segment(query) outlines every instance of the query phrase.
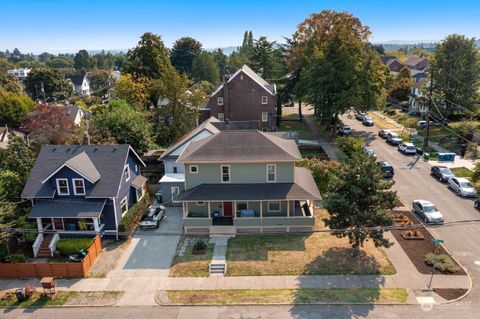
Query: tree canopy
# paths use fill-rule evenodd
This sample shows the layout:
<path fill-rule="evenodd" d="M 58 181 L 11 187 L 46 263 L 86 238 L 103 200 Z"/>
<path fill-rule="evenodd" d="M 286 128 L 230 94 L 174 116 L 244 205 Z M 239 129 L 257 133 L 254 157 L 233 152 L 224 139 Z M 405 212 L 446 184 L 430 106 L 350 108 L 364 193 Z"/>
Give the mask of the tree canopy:
<path fill-rule="evenodd" d="M 254 45 L 251 54 L 251 60 L 253 69 L 258 73 L 265 79 L 270 79 L 270 80 L 274 77 L 275 59 L 274 51 L 273 46 L 276 42 L 269 42 L 265 36 L 261 36 L 259 39 L 254 41 Z"/>
<path fill-rule="evenodd" d="M 194 38 L 190 37 L 183 37 L 177 40 L 176 40 L 171 50 L 171 58 L 172 64 L 179 72 L 183 73 L 192 74 L 194 60 L 202 53 L 202 44 Z"/>
<path fill-rule="evenodd" d="M 79 52 L 75 54 L 74 59 L 74 65 L 75 69 L 84 71 L 85 72 L 89 70 L 93 67 L 92 59 L 90 57 L 89 53 L 85 50 L 80 50 Z"/>
<path fill-rule="evenodd" d="M 220 72 L 217 64 L 216 64 L 212 54 L 206 52 L 202 52 L 194 58 L 193 63 L 191 75 L 193 80 L 197 82 L 203 81 L 207 81 L 215 85 L 221 81 L 219 76 Z"/>
<path fill-rule="evenodd" d="M 43 68 L 38 69 L 33 69 L 28 75 L 25 80 L 25 86 L 26 90 L 31 97 L 50 101 L 63 100 L 68 98 L 73 94 L 73 89 L 62 73 L 55 69 Z"/>
<path fill-rule="evenodd" d="M 0 125 L 6 124 L 14 127 L 18 127 L 20 123 L 21 119 L 34 109 L 36 105 L 28 96 L 22 93 L 16 93 L 8 92 L 0 88 Z"/>

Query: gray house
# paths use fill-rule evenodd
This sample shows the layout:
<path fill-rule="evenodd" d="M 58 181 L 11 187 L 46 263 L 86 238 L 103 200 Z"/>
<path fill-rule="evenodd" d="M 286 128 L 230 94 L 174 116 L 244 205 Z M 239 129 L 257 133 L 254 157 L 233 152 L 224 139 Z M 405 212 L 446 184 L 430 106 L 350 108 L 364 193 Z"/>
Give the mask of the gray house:
<path fill-rule="evenodd" d="M 226 130 L 200 140 L 190 142 L 176 162 L 185 165 L 185 190 L 181 192 L 177 200 L 182 202 L 185 233 L 233 233 L 311 231 L 316 223 L 313 212 L 314 201 L 322 199 L 310 171 L 304 168 L 295 167 L 295 162 L 302 158 L 295 142 L 256 130 Z"/>

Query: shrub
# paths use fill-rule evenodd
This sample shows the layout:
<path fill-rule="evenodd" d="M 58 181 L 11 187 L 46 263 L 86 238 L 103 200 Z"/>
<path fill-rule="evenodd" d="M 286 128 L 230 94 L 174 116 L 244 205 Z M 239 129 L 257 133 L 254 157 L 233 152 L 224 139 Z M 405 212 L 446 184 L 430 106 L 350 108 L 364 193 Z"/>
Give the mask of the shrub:
<path fill-rule="evenodd" d="M 363 143 L 364 145 L 363 139 L 356 138 L 354 137 L 349 136 L 347 137 L 338 137 L 337 140 L 337 144 L 340 149 L 344 154 L 350 158 L 352 158 L 356 152 L 358 152 L 362 151 Z"/>
<path fill-rule="evenodd" d="M 198 240 L 194 245 L 194 249 L 201 250 L 201 249 L 205 249 L 207 246 L 207 245 L 204 241 L 200 240 Z"/>
<path fill-rule="evenodd" d="M 93 239 L 89 238 L 68 238 L 64 239 L 61 239 L 58 241 L 56 246 L 59 251 L 65 256 L 71 255 L 76 253 L 81 249 L 88 249 L 91 245 L 93 243 Z"/>
<path fill-rule="evenodd" d="M 4 261 L 7 263 L 24 263 L 25 261 L 25 256 L 22 254 L 10 254 L 5 256 Z"/>
<path fill-rule="evenodd" d="M 119 226 L 119 231 L 121 232 L 132 233 L 135 229 L 142 215 L 148 206 L 150 202 L 148 193 L 146 193 L 144 197 L 141 201 L 132 206 L 123 217 Z"/>
<path fill-rule="evenodd" d="M 454 273 L 460 270 L 459 269 L 459 268 L 454 261 L 449 255 L 445 254 L 440 254 L 430 253 L 425 256 L 425 263 L 431 266 L 434 265 L 435 269 L 440 270 L 438 271 L 445 272 Z"/>
<path fill-rule="evenodd" d="M 414 118 L 408 118 L 403 121 L 403 123 L 404 127 L 411 128 L 416 128 L 417 124 L 417 120 Z"/>

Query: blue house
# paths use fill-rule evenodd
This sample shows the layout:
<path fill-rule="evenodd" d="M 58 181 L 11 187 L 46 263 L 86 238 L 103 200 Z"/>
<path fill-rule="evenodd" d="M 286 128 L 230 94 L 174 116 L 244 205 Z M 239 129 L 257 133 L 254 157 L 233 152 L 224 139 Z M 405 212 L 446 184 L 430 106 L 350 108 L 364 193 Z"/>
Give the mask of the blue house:
<path fill-rule="evenodd" d="M 22 198 L 31 200 L 32 208 L 29 217 L 36 218 L 39 234 L 34 245 L 34 254 L 38 255 L 41 247 L 45 248 L 47 244 L 53 254 L 55 241 L 59 238 L 60 234 L 109 234 L 116 235 L 122 218 L 131 206 L 140 200 L 145 195 L 147 179 L 141 175 L 141 168 L 146 166 L 131 146 L 125 145 L 46 145 L 42 147 L 22 194 Z"/>

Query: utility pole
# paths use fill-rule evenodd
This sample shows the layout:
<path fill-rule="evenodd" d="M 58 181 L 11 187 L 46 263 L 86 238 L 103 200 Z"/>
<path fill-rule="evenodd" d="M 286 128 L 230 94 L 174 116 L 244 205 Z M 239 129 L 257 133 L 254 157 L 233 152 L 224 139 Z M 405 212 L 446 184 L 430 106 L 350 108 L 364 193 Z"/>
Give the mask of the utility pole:
<path fill-rule="evenodd" d="M 429 130 L 430 126 L 429 121 L 430 123 L 430 111 L 432 104 L 432 100 L 433 86 L 434 74 L 432 69 L 431 78 L 429 92 L 429 101 L 428 103 L 425 117 L 426 123 L 424 138 L 423 145 L 423 149 L 424 153 L 425 151 L 428 146 Z"/>

